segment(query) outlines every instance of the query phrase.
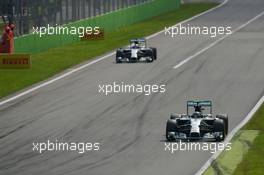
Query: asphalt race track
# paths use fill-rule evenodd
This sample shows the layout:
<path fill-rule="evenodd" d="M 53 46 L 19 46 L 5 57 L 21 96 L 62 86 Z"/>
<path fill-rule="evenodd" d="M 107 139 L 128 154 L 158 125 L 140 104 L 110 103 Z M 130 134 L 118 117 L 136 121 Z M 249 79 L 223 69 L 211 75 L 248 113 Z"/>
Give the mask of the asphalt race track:
<path fill-rule="evenodd" d="M 139 63 L 133 64 L 115 64 L 114 57 L 110 57 L 56 82 L 31 93 L 16 100 L 0 106 L 0 175 L 6 175 L 162 175 L 178 174 L 183 175 L 191 175 L 198 171 L 212 154 L 204 151 L 178 151 L 172 154 L 164 150 L 166 120 L 171 113 L 184 113 L 186 109 L 186 99 L 211 99 L 214 103 L 214 113 L 228 113 L 230 118 L 230 130 L 240 123 L 264 93 L 264 14 L 248 25 L 177 69 L 173 69 L 179 62 L 203 49 L 218 39 L 201 36 L 190 36 L 171 38 L 162 34 L 148 40 L 148 45 L 158 47 L 158 60 L 150 64 Z M 233 31 L 264 11 L 264 0 L 230 0 L 227 4 L 211 12 L 201 16 L 189 22 L 189 24 L 203 26 L 232 26 Z M 81 154 L 74 152 L 47 152 L 40 154 L 32 151 L 32 141 L 47 141 L 47 139 L 76 142 L 101 142 L 100 150 Z M 115 82 L 134 84 L 166 84 L 167 93 L 148 96 L 138 94 L 113 94 L 106 96 L 98 93 L 98 85 Z"/>

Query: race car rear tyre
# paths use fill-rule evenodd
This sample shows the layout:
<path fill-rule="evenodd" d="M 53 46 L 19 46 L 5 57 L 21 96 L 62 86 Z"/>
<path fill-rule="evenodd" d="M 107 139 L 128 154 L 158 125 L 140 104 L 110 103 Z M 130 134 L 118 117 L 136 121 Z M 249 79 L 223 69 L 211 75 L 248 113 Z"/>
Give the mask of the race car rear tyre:
<path fill-rule="evenodd" d="M 177 131 L 176 124 L 176 120 L 169 119 L 168 121 L 167 119 L 166 128 L 166 139 L 169 141 L 171 141 L 171 138 L 168 137 L 169 132 L 176 132 Z"/>
<path fill-rule="evenodd" d="M 224 140 L 226 136 L 225 125 L 224 121 L 220 119 L 216 119 L 214 122 L 213 126 L 214 128 L 214 132 L 220 133 L 222 134 L 222 138 L 220 135 L 215 138 L 217 142 L 218 141 L 222 141 Z"/>
<path fill-rule="evenodd" d="M 157 60 L 157 49 L 155 48 L 151 48 L 152 50 L 152 58 L 155 60 Z"/>
<path fill-rule="evenodd" d="M 228 115 L 226 114 L 218 114 L 220 115 L 216 115 L 216 118 L 222 119 L 224 121 L 225 125 L 225 133 L 227 136 L 228 132 L 229 124 L 228 119 Z"/>

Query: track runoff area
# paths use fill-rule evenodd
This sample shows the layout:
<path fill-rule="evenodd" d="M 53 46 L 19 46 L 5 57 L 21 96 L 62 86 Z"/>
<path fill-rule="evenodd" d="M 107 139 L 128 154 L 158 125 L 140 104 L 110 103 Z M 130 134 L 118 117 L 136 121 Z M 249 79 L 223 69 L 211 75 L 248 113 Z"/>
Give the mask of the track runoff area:
<path fill-rule="evenodd" d="M 40 154 L 47 159 L 51 159 L 55 162 L 53 168 L 59 173 L 85 174 L 88 170 L 91 174 L 110 172 L 117 174 L 159 174 L 163 173 L 170 174 L 174 172 L 181 174 L 201 174 L 221 151 L 206 147 L 212 151 L 182 151 L 176 150 L 176 145 L 183 142 L 164 142 L 165 120 L 170 116 L 160 117 L 166 114 L 184 110 L 186 99 L 193 99 L 210 98 L 214 103 L 214 112 L 227 112 L 229 116 L 229 129 L 231 130 L 222 144 L 228 143 L 236 131 L 241 128 L 255 112 L 263 101 L 263 78 L 257 75 L 263 74 L 261 67 L 263 52 L 259 51 L 257 56 L 255 52 L 261 45 L 256 38 L 252 38 L 242 31 L 253 31 L 261 30 L 261 26 L 258 25 L 263 18 L 264 10 L 261 1 L 245 1 L 238 7 L 239 1 L 231 0 L 225 2 L 216 8 L 184 22 L 180 25 L 200 27 L 207 26 L 196 35 L 191 34 L 189 40 L 183 41 L 174 35 L 181 29 L 176 29 L 179 25 L 172 27 L 147 38 L 148 45 L 156 47 L 159 55 L 158 60 L 150 64 L 114 64 L 115 52 L 69 71 L 62 75 L 24 92 L 2 102 L 0 106 L 9 106 L 10 102 L 16 103 L 33 93 L 38 94 L 22 104 L 3 114 L 4 119 L 21 129 L 21 133 L 5 134 L 6 144 L 13 141 L 20 135 L 19 145 L 23 145 L 25 139 L 33 140 L 28 133 L 46 123 L 47 129 L 52 131 L 51 135 L 70 134 L 80 137 L 89 143 L 87 147 L 90 152 L 81 157 L 73 154 L 66 157 L 64 152 L 57 152 L 56 158 L 51 153 L 47 155 L 48 144 L 55 149 L 61 141 L 53 140 L 35 141 L 33 148 L 36 152 L 43 149 L 47 151 Z M 88 93 L 98 91 L 99 85 L 97 81 L 104 82 L 123 80 L 123 82 L 150 82 L 164 83 L 166 90 L 163 94 L 150 95 L 133 93 L 116 96 L 112 94 L 108 96 Z M 37 114 L 42 112 L 44 118 L 40 121 L 25 123 L 24 127 L 19 127 L 20 119 L 15 117 L 20 110 L 20 116 L 28 116 L 29 122 Z M 33 156 L 34 162 L 38 162 L 31 171 L 38 172 L 38 168 L 46 169 L 39 156 Z M 72 141 L 67 143 L 68 148 L 83 148 L 85 144 Z M 146 71 L 151 73 L 143 77 L 137 76 L 131 77 L 131 72 L 136 72 L 142 76 Z M 216 27 L 219 32 L 217 36 L 212 37 L 212 25 Z M 37 137 L 45 138 L 45 132 L 39 131 L 34 133 Z M 23 166 L 31 166 L 32 160 L 24 159 Z M 247 49 L 234 53 L 233 49 L 247 47 Z M 47 102 L 57 109 L 47 113 L 50 107 Z M 7 171 L 14 172 L 20 167 L 15 166 Z M 9 126 L 5 132 L 12 133 L 13 128 Z M 13 151 L 12 156 L 19 157 L 22 155 Z M 67 88 L 62 90 L 57 88 L 68 84 Z M 67 95 L 73 95 L 73 101 L 69 101 Z M 250 38 L 249 43 L 239 42 L 244 40 Z M 72 83 L 78 80 L 82 80 L 79 85 Z M 83 94 L 90 94 L 89 99 L 83 97 Z M 255 58 L 255 65 L 248 57 Z M 77 165 L 66 163 L 74 160 Z M 26 169 L 19 171 L 25 174 L 28 173 Z M 9 148 L 5 148 L 2 153 L 8 152 Z M 245 69 L 249 65 L 255 69 Z M 34 111 L 26 111 L 34 106 Z M 123 124 L 124 129 L 120 128 L 118 124 Z M 96 75 L 96 80 L 90 76 L 88 75 Z M 4 157 L 6 162 L 10 161 L 8 157 Z M 121 70 L 128 72 L 120 75 Z M 98 86 L 89 86 L 88 84 L 97 84 Z M 11 117 L 16 119 L 12 121 L 7 119 Z M 231 27 L 231 34 L 226 28 Z M 175 48 L 182 48 L 175 53 Z M 83 116 L 88 113 L 88 119 Z M 189 141 L 182 144 L 192 144 Z M 68 119 L 75 122 L 68 123 Z M 80 128 L 87 128 L 81 132 Z M 189 165 L 188 169 L 182 165 Z M 62 128 L 57 131 L 53 128 Z M 20 151 L 26 149 L 22 146 Z M 2 166 L 8 166 L 5 162 Z M 255 92 L 251 91 L 254 86 Z M 125 132 L 128 130 L 136 132 Z M 168 148 L 169 144 L 174 146 Z M 73 92 L 72 89 L 79 89 Z M 65 120 L 65 113 L 68 117 Z M 82 149 L 77 150 L 82 153 Z M 116 135 L 112 133 L 121 133 Z M 101 118 L 105 115 L 109 116 Z"/>

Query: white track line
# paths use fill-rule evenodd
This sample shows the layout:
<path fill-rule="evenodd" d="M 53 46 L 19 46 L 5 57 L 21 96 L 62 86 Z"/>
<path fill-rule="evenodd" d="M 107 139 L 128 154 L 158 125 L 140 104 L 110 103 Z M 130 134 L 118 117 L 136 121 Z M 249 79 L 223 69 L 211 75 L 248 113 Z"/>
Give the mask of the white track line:
<path fill-rule="evenodd" d="M 206 47 L 192 55 L 182 61 L 173 67 L 175 69 L 177 69 L 183 65 L 196 57 L 200 55 L 217 44 L 228 37 L 237 32 L 251 23 L 256 20 L 260 17 L 264 15 L 264 10 L 263 12 L 259 14 L 244 24 L 237 28 L 231 33 L 233 34 L 226 35 L 218 39 Z"/>
<path fill-rule="evenodd" d="M 112 56 L 116 53 L 115 52 L 111 52 L 111 53 L 88 63 L 80 66 L 65 73 L 50 80 L 42 83 L 36 86 L 31 88 L 11 97 L 0 102 L 0 106 L 1 106 L 12 101 L 17 99 L 21 97 L 39 89 L 46 86 L 51 84 L 72 74 L 83 69 L 92 65 L 103 60 Z M 228 0 L 225 0 L 224 2 L 215 7 L 204 12 L 194 16 L 188 19 L 174 25 L 174 26 L 188 22 L 194 19 L 212 11 L 222 6 L 228 2 Z M 146 38 L 146 39 L 150 39 L 155 37 L 164 32 L 164 30 L 163 30 L 147 37 Z"/>
<path fill-rule="evenodd" d="M 228 137 L 224 140 L 225 146 L 228 142 L 232 141 L 231 140 L 238 131 L 251 119 L 260 107 L 264 102 L 264 97 L 263 95 L 254 107 L 248 114 L 244 120 L 239 123 L 228 135 Z M 205 164 L 194 174 L 196 175 L 202 175 L 217 157 L 220 155 L 222 151 L 219 150 L 209 158 Z"/>

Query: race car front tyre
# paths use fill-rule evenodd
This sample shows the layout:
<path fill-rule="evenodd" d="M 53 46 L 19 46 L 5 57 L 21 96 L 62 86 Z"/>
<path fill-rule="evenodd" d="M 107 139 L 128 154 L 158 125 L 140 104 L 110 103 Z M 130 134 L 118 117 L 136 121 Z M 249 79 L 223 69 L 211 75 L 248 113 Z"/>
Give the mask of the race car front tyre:
<path fill-rule="evenodd" d="M 150 57 L 148 58 L 147 58 L 146 62 L 149 63 L 153 62 L 155 60 L 151 57 Z"/>
<path fill-rule="evenodd" d="M 169 142 L 170 141 L 172 140 L 173 139 L 169 137 L 169 133 L 172 132 L 177 132 L 176 124 L 176 120 L 169 119 L 168 121 L 167 119 L 166 128 L 166 138 Z"/>
<path fill-rule="evenodd" d="M 121 61 L 119 57 L 116 57 L 116 62 L 117 64 L 121 63 Z"/>
<path fill-rule="evenodd" d="M 225 125 L 225 133 L 227 136 L 228 132 L 229 123 L 228 120 L 228 115 L 226 114 L 218 114 L 220 115 L 216 115 L 216 118 L 222 119 L 224 121 Z"/>
<path fill-rule="evenodd" d="M 216 133 L 220 133 L 222 134 L 217 134 L 215 138 L 217 142 L 218 140 L 219 142 L 224 140 L 226 136 L 225 125 L 224 121 L 220 119 L 215 119 L 213 126 L 215 135 Z"/>

